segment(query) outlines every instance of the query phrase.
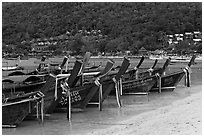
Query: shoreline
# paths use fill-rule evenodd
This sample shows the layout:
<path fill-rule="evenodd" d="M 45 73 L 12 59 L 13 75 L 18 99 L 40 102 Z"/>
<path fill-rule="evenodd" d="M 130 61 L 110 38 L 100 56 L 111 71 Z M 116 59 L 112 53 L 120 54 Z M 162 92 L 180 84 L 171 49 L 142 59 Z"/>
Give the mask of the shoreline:
<path fill-rule="evenodd" d="M 54 113 L 47 119 L 42 123 L 37 122 L 39 121 L 33 120 L 23 121 L 19 127 L 15 129 L 11 129 L 7 128 L 2 130 L 2 135 L 175 135 L 179 134 L 188 135 L 202 135 L 202 95 L 202 85 L 200 84 L 187 88 L 182 86 L 177 88 L 176 91 L 157 94 L 151 94 L 149 102 L 145 96 L 138 97 L 134 96 L 124 96 L 123 101 L 123 106 L 120 110 L 117 106 L 114 98 L 106 100 L 108 101 L 104 103 L 104 110 L 100 111 L 96 108 L 88 108 L 82 113 L 77 113 L 77 112 L 72 115 L 72 122 L 67 121 L 66 113 Z"/>
<path fill-rule="evenodd" d="M 178 100 L 167 106 L 161 107 L 155 110 L 150 111 L 142 113 L 131 118 L 127 120 L 119 122 L 118 124 L 110 127 L 111 128 L 94 131 L 93 131 L 87 134 L 100 135 L 134 135 L 202 135 L 202 85 L 201 88 L 199 92 L 191 95 L 181 100 Z"/>

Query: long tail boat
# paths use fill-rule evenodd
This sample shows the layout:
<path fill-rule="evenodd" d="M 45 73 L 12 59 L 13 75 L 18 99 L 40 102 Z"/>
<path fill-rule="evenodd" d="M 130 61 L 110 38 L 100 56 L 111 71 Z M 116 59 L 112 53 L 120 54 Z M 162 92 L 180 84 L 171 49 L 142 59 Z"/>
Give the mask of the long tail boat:
<path fill-rule="evenodd" d="M 145 71 L 141 72 L 140 72 L 139 68 L 143 61 L 144 61 L 144 57 L 142 57 L 138 65 L 133 69 L 128 70 L 128 71 L 125 75 L 125 77 L 131 78 L 132 79 L 137 78 L 135 79 L 141 78 L 145 78 L 149 76 L 154 75 L 157 73 L 162 74 L 163 68 L 155 68 L 156 64 L 157 64 L 158 60 L 156 59 L 152 67 L 149 67 L 151 68 Z"/>
<path fill-rule="evenodd" d="M 89 102 L 96 93 L 98 91 L 99 87 L 96 83 L 96 82 L 106 76 L 111 70 L 113 66 L 114 62 L 110 60 L 109 60 L 106 65 L 103 71 L 102 70 L 96 79 L 95 82 L 88 84 L 77 87 L 74 87 L 71 85 L 67 83 L 69 82 L 65 81 L 62 83 L 61 84 L 61 89 L 57 89 L 63 91 L 64 91 L 62 99 L 58 106 L 60 108 L 67 107 L 67 111 L 68 113 L 67 118 L 70 119 L 71 117 L 71 108 L 76 108 L 85 109 L 85 108 Z"/>
<path fill-rule="evenodd" d="M 74 87 L 76 84 L 78 80 L 82 70 L 85 65 L 86 61 L 83 62 L 76 60 L 75 64 L 72 71 L 71 70 L 71 74 L 65 75 L 67 74 L 57 74 L 59 75 L 50 74 L 48 80 L 47 79 L 46 83 L 40 90 L 45 96 L 44 103 L 45 101 L 44 109 L 44 113 L 49 114 L 53 112 L 58 104 L 62 97 L 62 93 L 61 82 L 66 79 L 66 80 L 70 87 Z M 85 56 L 84 60 L 90 56 L 88 55 L 86 56 Z M 64 62 L 63 64 L 65 64 Z M 68 75 L 68 79 L 67 77 Z"/>
<path fill-rule="evenodd" d="M 61 81 L 67 78 L 58 79 L 52 74 L 50 74 L 48 79 L 45 84 L 40 90 L 45 96 L 44 99 L 44 112 L 45 114 L 49 114 L 52 113 L 61 99 L 62 95 L 62 91 L 60 85 Z M 74 68 L 67 80 L 69 84 L 70 85 L 74 85 L 76 77 L 78 76 L 82 67 L 82 62 L 80 61 L 76 61 L 74 67 Z M 34 114 L 35 114 L 35 112 L 31 113 Z"/>
<path fill-rule="evenodd" d="M 30 92 L 36 91 L 37 90 L 41 88 L 46 82 L 46 81 L 43 75 L 22 75 L 20 76 L 10 76 L 2 79 L 2 95 L 3 93 L 5 97 L 14 96 L 16 96 Z"/>
<path fill-rule="evenodd" d="M 34 91 L 39 90 L 46 82 L 46 81 L 49 77 L 48 73 L 46 72 L 44 75 L 40 70 L 41 67 L 42 69 L 41 63 L 40 63 L 37 69 L 34 71 L 26 74 L 22 72 L 15 72 L 9 76 L 3 78 L 2 83 L 3 83 L 3 87 L 2 90 L 4 95 L 5 93 L 5 96 L 13 96 L 21 94 L 23 94 Z M 61 71 L 63 67 L 67 61 L 67 57 L 65 56 L 61 65 L 60 66 L 56 71 Z M 41 60 L 41 62 L 43 62 L 45 61 L 45 57 L 43 56 Z M 53 73 L 55 72 L 54 70 Z M 39 74 L 41 73 L 42 75 Z"/>
<path fill-rule="evenodd" d="M 98 104 L 100 112 L 102 109 L 102 104 L 104 100 L 108 97 L 111 92 L 115 87 L 116 96 L 116 100 L 119 107 L 121 107 L 120 95 L 121 93 L 120 80 L 121 78 L 125 73 L 130 64 L 130 60 L 124 57 L 124 59 L 120 68 L 116 75 L 114 75 L 112 74 L 107 77 L 102 78 L 102 79 L 95 82 L 100 88 L 99 89 L 99 90 L 90 101 L 89 104 Z"/>
<path fill-rule="evenodd" d="M 46 69 L 45 69 L 48 64 L 49 63 L 45 62 L 46 57 L 44 55 L 41 59 L 41 60 L 37 68 L 34 70 L 28 73 L 25 73 L 21 71 L 15 71 L 7 75 L 10 76 L 29 75 L 41 75 L 48 74 L 52 72 L 52 73 L 56 73 L 59 74 L 62 70 L 62 69 L 66 63 L 68 59 L 67 55 L 66 57 L 65 55 L 64 58 L 61 64 L 57 69 L 51 70 L 50 71 Z"/>
<path fill-rule="evenodd" d="M 39 107 L 43 108 L 43 96 L 44 96 L 41 92 L 37 91 L 39 92 L 33 92 L 16 97 L 12 98 L 7 98 L 3 96 L 2 101 L 2 127 L 15 127 L 19 125 L 24 119 L 28 114 L 32 112 L 32 109 L 37 109 L 37 115 L 38 117 L 40 111 L 41 113 L 42 114 L 43 114 L 43 109 L 39 109 Z M 35 104 L 36 108 L 32 107 L 33 104 Z M 43 119 L 43 115 L 40 115 L 42 116 L 42 121 Z"/>
<path fill-rule="evenodd" d="M 190 68 L 192 64 L 193 64 L 196 57 L 197 56 L 193 55 L 190 61 L 187 66 L 183 69 L 179 71 L 165 75 L 162 75 L 161 80 L 161 90 L 164 91 L 173 91 L 176 87 L 182 78 L 185 76 L 185 83 L 187 87 L 190 87 L 190 76 L 191 70 Z M 153 88 L 149 91 L 158 91 L 158 84 L 155 84 Z"/>
<path fill-rule="evenodd" d="M 83 109 L 85 108 L 88 102 L 91 98 L 88 97 L 92 97 L 89 95 L 92 95 L 93 97 L 93 95 L 96 91 L 98 88 L 94 82 L 87 84 L 83 84 L 82 86 L 74 87 L 69 84 L 66 84 L 71 86 L 69 86 L 70 90 L 71 100 L 73 108 L 74 107 L 79 107 Z M 114 62 L 112 60 L 108 60 L 108 61 L 105 67 L 102 71 L 98 73 L 98 76 L 94 79 L 98 79 L 97 80 L 102 78 L 106 76 L 111 70 L 113 66 Z M 67 94 L 65 94 L 65 91 L 61 101 L 58 106 L 59 107 L 66 107 L 67 105 Z M 68 82 L 65 82 L 62 86 L 61 84 L 62 90 L 65 90 L 65 88 L 63 88 L 67 86 L 64 84 Z M 87 103 L 83 103 L 81 102 L 85 99 L 82 98 L 86 98 L 86 94 L 88 98 L 86 100 Z M 77 100 L 77 96 L 75 95 L 78 95 L 78 93 L 80 97 L 79 97 L 81 101 Z"/>
<path fill-rule="evenodd" d="M 125 73 L 123 78 L 121 79 L 122 85 L 121 83 L 122 90 L 121 95 L 126 94 L 148 94 L 150 89 L 155 85 L 156 81 L 159 81 L 160 79 L 160 75 L 165 71 L 167 67 L 170 63 L 170 61 L 168 58 L 162 68 L 159 72 L 155 74 L 150 76 L 151 75 L 146 75 L 141 77 L 142 73 L 138 73 L 138 70 L 144 59 L 141 58 L 141 59 L 138 65 L 132 70 Z M 156 60 L 154 64 L 152 67 L 153 68 L 157 62 Z"/>
<path fill-rule="evenodd" d="M 124 60 L 120 69 L 116 76 L 114 78 L 106 77 L 107 75 L 111 70 L 113 66 L 113 61 L 108 62 L 104 70 L 104 71 L 101 72 L 101 75 L 99 74 L 94 82 L 94 83 L 83 85 L 82 87 L 74 88 L 67 88 L 66 90 L 68 94 L 67 95 L 67 99 L 68 103 L 67 108 L 67 117 L 70 121 L 71 117 L 71 106 L 76 107 L 85 108 L 87 104 L 91 101 L 91 103 L 93 103 L 92 100 L 93 101 L 99 105 L 99 109 L 102 110 L 102 104 L 104 100 L 105 100 L 112 89 L 112 88 L 116 87 L 118 90 L 118 83 L 120 78 L 125 72 L 130 64 L 128 59 L 124 58 Z M 83 95 L 82 92 L 83 91 L 87 93 L 85 99 L 81 101 L 82 97 L 78 95 Z M 120 101 L 119 97 L 117 95 L 117 101 L 119 105 L 121 104 Z M 120 91 L 116 90 L 117 93 L 120 93 L 118 92 Z M 102 87 L 103 84 L 103 89 Z M 73 94 L 76 93 L 78 94 Z M 74 95 L 74 99 L 73 97 Z"/>
<path fill-rule="evenodd" d="M 38 75 L 38 73 L 40 70 L 41 67 L 42 69 L 42 63 L 43 65 L 46 58 L 45 56 L 42 56 L 41 60 L 41 64 L 40 62 L 38 66 L 36 69 L 36 70 L 33 71 L 28 73 L 25 73 L 21 71 L 15 71 L 8 74 L 8 76 L 12 76 L 23 75 Z"/>

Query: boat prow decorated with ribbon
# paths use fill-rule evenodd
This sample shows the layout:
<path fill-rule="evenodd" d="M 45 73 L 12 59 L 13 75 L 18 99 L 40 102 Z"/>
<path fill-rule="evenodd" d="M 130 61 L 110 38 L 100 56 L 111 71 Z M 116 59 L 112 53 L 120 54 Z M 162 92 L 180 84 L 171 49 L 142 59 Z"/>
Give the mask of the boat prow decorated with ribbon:
<path fill-rule="evenodd" d="M 85 109 L 87 105 L 89 102 L 99 89 L 99 85 L 98 84 L 100 80 L 108 74 L 111 70 L 113 66 L 114 62 L 110 60 L 109 60 L 106 65 L 104 69 L 104 70 L 101 71 L 95 79 L 94 82 L 87 84 L 80 84 L 82 85 L 77 87 L 73 87 L 66 81 L 62 82 L 61 85 L 61 89 L 58 90 L 61 90 L 63 94 L 61 100 L 58 105 L 58 108 L 67 108 L 68 115 L 67 118 L 70 119 L 71 117 L 71 111 L 74 107 L 75 108 Z"/>
<path fill-rule="evenodd" d="M 36 91 L 38 92 L 33 92 L 25 94 L 24 95 L 12 98 L 13 97 L 7 97 L 9 98 L 3 97 L 2 100 L 2 126 L 5 127 L 15 127 L 17 126 L 35 109 L 36 111 L 37 118 L 40 118 L 37 116 L 41 115 L 42 117 L 41 119 L 43 120 L 43 106 L 44 101 L 43 99 L 44 95 L 42 92 Z"/>
<path fill-rule="evenodd" d="M 192 72 L 191 73 L 191 68 L 190 68 L 193 63 L 194 63 L 196 57 L 197 56 L 193 55 L 190 61 L 187 66 L 183 69 L 182 69 L 179 71 L 172 73 L 164 75 L 162 75 L 161 80 L 161 90 L 164 91 L 173 91 L 184 76 L 185 76 L 185 85 L 188 87 L 190 87 L 191 82 L 191 78 L 190 76 Z M 156 83 L 153 88 L 149 91 L 158 91 L 158 87 Z"/>

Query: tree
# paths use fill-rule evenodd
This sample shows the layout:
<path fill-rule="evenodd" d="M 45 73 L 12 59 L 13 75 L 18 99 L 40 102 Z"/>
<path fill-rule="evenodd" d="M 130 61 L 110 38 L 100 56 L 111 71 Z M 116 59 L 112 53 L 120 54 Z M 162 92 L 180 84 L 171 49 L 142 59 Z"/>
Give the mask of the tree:
<path fill-rule="evenodd" d="M 81 37 L 76 37 L 73 42 L 71 46 L 71 50 L 75 53 L 73 54 L 80 55 L 82 54 L 82 47 L 85 46 L 85 45 L 81 39 Z"/>
<path fill-rule="evenodd" d="M 176 46 L 176 50 L 178 54 L 182 55 L 184 52 L 189 51 L 190 51 L 190 45 L 189 41 L 185 40 L 183 41 L 179 41 L 179 42 Z"/>
<path fill-rule="evenodd" d="M 140 41 L 140 46 L 144 46 L 146 49 L 153 50 L 157 48 L 161 48 L 162 41 L 158 41 L 158 32 L 163 32 L 167 34 L 183 33 L 186 31 L 202 31 L 202 2 L 181 2 L 167 3 L 139 2 L 124 3 L 117 2 L 111 3 L 107 2 L 97 3 L 87 2 L 89 3 L 73 2 L 60 3 L 56 2 L 44 3 L 39 2 L 25 3 L 17 3 L 13 2 L 11 3 L 2 3 L 2 43 L 19 45 L 24 40 L 29 40 L 35 38 L 45 38 L 54 37 L 63 34 L 68 30 L 74 35 L 77 34 L 77 30 L 85 28 L 88 32 L 94 29 L 100 29 L 104 35 L 107 35 L 109 40 L 103 43 L 97 50 L 104 51 L 106 42 L 113 46 L 112 50 L 122 51 L 127 49 L 126 47 L 132 46 L 134 42 Z M 87 50 L 87 46 L 98 47 L 97 44 L 101 45 L 100 41 L 96 42 L 92 40 L 84 44 L 83 50 Z M 74 40 L 76 45 L 81 42 L 79 40 Z M 116 48 L 114 43 L 118 44 Z M 109 51 L 110 47 L 105 49 Z M 77 52 L 81 52 L 78 48 Z"/>

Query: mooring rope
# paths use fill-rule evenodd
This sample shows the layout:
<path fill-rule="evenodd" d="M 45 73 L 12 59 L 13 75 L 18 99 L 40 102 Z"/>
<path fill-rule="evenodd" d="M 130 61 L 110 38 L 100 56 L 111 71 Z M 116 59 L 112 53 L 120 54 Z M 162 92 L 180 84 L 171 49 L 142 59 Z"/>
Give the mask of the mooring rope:
<path fill-rule="evenodd" d="M 70 94 L 70 88 L 67 82 L 64 82 L 60 84 L 61 87 L 63 91 L 63 92 L 61 93 L 66 95 L 66 97 L 70 96 L 71 92 Z"/>
<path fill-rule="evenodd" d="M 36 95 L 33 96 L 33 100 L 37 100 L 36 107 L 37 113 L 36 111 L 37 115 L 37 118 L 39 118 L 39 107 L 40 107 L 41 116 L 42 121 L 43 121 L 43 117 L 44 117 L 43 113 L 44 107 L 44 97 L 43 99 L 44 95 L 42 92 L 38 91 Z M 41 101 L 39 101 L 38 100 L 40 97 L 41 99 Z M 40 106 L 39 106 L 39 102 L 41 103 L 41 106 Z M 30 103 L 29 101 L 29 105 L 32 105 Z M 29 110 L 30 108 L 32 106 L 29 106 Z M 28 97 L 31 98 L 31 97 L 32 96 Z"/>

